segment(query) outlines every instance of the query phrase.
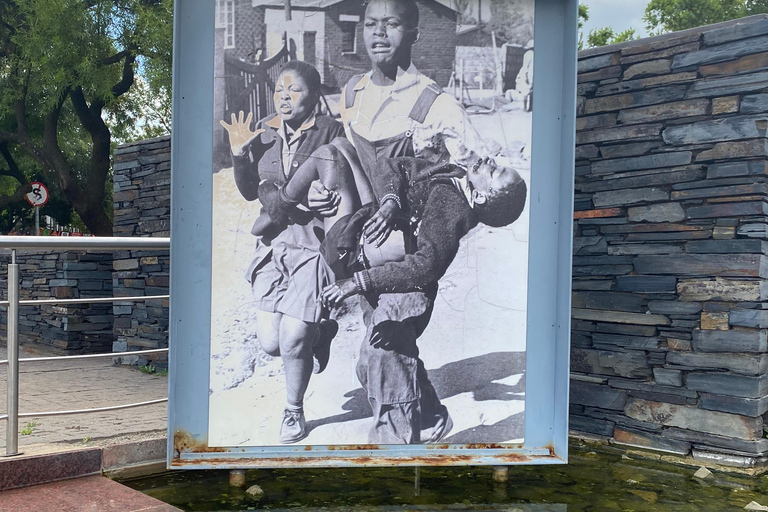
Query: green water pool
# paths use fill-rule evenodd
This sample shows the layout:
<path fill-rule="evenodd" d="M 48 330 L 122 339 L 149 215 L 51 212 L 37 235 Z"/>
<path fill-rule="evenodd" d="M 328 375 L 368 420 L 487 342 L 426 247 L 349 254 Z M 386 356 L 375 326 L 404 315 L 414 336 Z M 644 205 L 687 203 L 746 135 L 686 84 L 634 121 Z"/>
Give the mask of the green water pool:
<path fill-rule="evenodd" d="M 304 510 L 395 512 L 400 511 L 498 511 L 534 512 L 629 511 L 678 511 L 685 512 L 743 510 L 751 501 L 768 506 L 768 476 L 747 476 L 714 471 L 712 477 L 703 480 L 692 477 L 697 468 L 680 466 L 580 442 L 572 442 L 569 465 L 510 467 L 508 482 L 494 483 L 492 467 L 423 467 L 419 469 L 418 486 L 414 468 L 360 468 L 251 470 L 246 473 L 247 483 L 244 489 L 229 487 L 229 472 L 224 470 L 171 472 L 157 476 L 123 481 L 124 484 L 186 511 Z M 246 494 L 245 489 L 255 484 L 264 489 L 263 497 L 255 498 Z"/>

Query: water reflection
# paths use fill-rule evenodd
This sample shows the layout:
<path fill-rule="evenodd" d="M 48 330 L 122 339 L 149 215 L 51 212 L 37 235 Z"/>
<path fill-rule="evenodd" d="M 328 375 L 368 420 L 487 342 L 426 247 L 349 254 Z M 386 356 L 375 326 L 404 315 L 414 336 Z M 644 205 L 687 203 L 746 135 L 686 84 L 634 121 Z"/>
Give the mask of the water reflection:
<path fill-rule="evenodd" d="M 264 490 L 263 496 L 253 498 L 245 490 L 228 487 L 228 471 L 185 471 L 125 482 L 132 487 L 186 511 L 315 510 L 330 511 L 415 511 L 595 512 L 614 511 L 654 512 L 662 511 L 689 512 L 741 510 L 752 501 L 768 506 L 768 477 L 730 474 L 714 471 L 713 477 L 703 480 L 692 477 L 697 468 L 663 462 L 659 455 L 644 458 L 611 448 L 573 443 L 568 466 L 530 466 L 510 468 L 508 482 L 494 482 L 491 467 L 421 467 L 417 482 L 414 468 L 363 468 L 248 470 L 247 485 L 258 485 Z"/>

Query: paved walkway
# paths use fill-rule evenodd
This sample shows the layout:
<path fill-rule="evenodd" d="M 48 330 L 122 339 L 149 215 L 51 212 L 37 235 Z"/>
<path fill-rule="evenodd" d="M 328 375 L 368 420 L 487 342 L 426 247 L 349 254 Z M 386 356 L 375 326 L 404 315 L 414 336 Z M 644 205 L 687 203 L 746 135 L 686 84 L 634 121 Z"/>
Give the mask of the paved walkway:
<path fill-rule="evenodd" d="M 43 511 L 72 512 L 181 512 L 179 509 L 101 476 L 93 476 L 3 492 L 0 501 L 0 512 L 39 512 Z"/>
<path fill-rule="evenodd" d="M 111 359 L 107 359 L 22 363 L 20 367 L 20 389 L 19 408 L 21 413 L 95 408 L 140 402 L 167 397 L 168 377 L 145 374 L 134 368 L 114 366 Z M 70 447 L 74 444 L 85 446 L 111 444 L 132 434 L 165 434 L 168 408 L 165 403 L 107 412 L 35 418 L 19 418 L 19 445 L 25 453 L 55 451 L 51 443 Z M 0 415 L 6 412 L 6 379 L 7 367 L 3 364 L 0 368 Z M 6 424 L 0 420 L 0 453 L 5 453 Z M 5 349 L 0 347 L 0 359 L 5 359 Z M 20 357 L 36 357 L 36 354 L 24 353 Z"/>

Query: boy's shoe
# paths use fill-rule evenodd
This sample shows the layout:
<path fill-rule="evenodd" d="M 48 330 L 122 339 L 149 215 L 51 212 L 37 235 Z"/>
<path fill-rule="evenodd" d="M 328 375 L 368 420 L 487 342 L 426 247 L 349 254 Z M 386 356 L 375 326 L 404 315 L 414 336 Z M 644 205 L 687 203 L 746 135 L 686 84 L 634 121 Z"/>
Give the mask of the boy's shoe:
<path fill-rule="evenodd" d="M 280 431 L 280 442 L 284 444 L 290 444 L 295 443 L 303 439 L 307 435 L 306 430 L 306 423 L 303 410 L 295 411 L 285 409 Z"/>
<path fill-rule="evenodd" d="M 435 422 L 433 426 L 421 430 L 421 442 L 425 444 L 434 444 L 438 443 L 442 440 L 449 434 L 453 427 L 453 423 L 449 413 L 445 406 L 441 406 L 442 408 L 435 418 Z"/>
<path fill-rule="evenodd" d="M 318 329 L 318 336 L 316 341 L 313 345 L 313 373 L 318 374 L 324 371 L 328 363 L 330 355 L 330 349 L 331 343 L 338 331 L 338 323 L 334 320 L 324 320 L 320 322 Z"/>

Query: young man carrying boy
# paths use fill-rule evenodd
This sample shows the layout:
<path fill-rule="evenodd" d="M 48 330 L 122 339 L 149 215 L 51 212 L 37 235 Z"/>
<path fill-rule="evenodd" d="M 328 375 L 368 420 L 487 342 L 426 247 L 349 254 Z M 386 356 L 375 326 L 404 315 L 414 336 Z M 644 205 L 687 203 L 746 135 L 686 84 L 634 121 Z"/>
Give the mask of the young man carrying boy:
<path fill-rule="evenodd" d="M 362 76 L 353 77 L 342 92 L 341 116 L 349 139 L 354 145 L 361 163 L 368 176 L 380 163 L 403 157 L 417 157 L 441 165 L 449 163 L 471 170 L 478 170 L 484 157 L 491 155 L 472 126 L 464 109 L 427 77 L 418 72 L 411 62 L 411 47 L 419 40 L 418 9 L 413 0 L 373 0 L 367 5 L 364 24 L 364 42 L 372 63 L 372 71 Z M 411 279 L 420 274 L 422 282 L 400 287 L 388 281 L 392 274 L 372 269 L 357 279 L 369 279 L 359 287 L 370 290 L 362 304 L 367 331 L 362 345 L 357 367 L 358 378 L 368 394 L 374 417 L 369 436 L 369 443 L 380 444 L 434 443 L 444 438 L 452 428 L 452 421 L 446 408 L 440 403 L 421 360 L 416 342 L 429 322 L 437 290 L 437 280 L 445 270 L 427 273 L 411 272 Z M 470 227 L 469 202 L 459 189 L 446 183 L 439 186 L 446 193 L 432 196 L 428 215 L 456 217 L 453 232 L 439 238 L 452 241 L 444 254 L 425 258 L 417 252 L 410 259 L 439 261 L 436 269 L 453 259 L 456 250 L 451 248 Z M 424 233 L 413 230 L 407 244 L 413 248 L 427 242 Z M 387 220 L 380 215 L 372 226 L 374 232 Z M 442 254 L 445 250 L 433 241 L 429 246 Z M 329 291 L 328 300 L 338 301 Z M 400 289 L 405 293 L 390 293 Z M 377 279 L 375 293 L 373 279 Z"/>

